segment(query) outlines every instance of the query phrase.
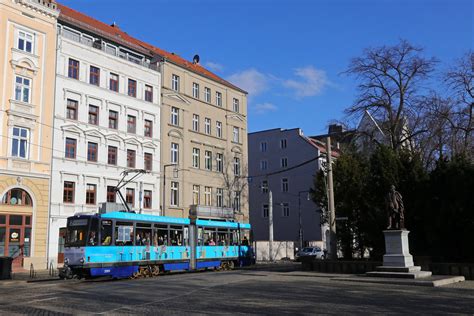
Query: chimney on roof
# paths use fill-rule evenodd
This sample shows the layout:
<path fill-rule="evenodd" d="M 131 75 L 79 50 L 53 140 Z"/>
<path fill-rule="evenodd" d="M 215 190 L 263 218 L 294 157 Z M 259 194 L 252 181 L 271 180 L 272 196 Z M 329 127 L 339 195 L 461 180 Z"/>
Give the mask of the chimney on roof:
<path fill-rule="evenodd" d="M 118 24 L 114 21 L 110 26 L 115 28 L 119 28 Z"/>
<path fill-rule="evenodd" d="M 199 55 L 195 54 L 197 55 L 194 55 L 193 60 L 193 64 L 198 65 L 199 65 L 200 58 Z"/>
<path fill-rule="evenodd" d="M 328 134 L 342 133 L 343 131 L 343 126 L 338 124 L 331 124 L 330 126 L 329 124 Z"/>

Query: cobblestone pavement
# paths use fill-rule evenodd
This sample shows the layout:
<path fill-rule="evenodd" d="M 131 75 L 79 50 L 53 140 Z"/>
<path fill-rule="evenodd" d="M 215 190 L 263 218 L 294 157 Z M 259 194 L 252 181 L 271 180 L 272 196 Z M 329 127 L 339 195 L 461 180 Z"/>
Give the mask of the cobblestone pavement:
<path fill-rule="evenodd" d="M 32 314 L 39 315 L 104 314 L 108 315 L 151 314 L 281 314 L 400 314 L 407 313 L 411 314 L 444 315 L 449 313 L 462 314 L 474 314 L 474 281 L 436 288 L 345 282 L 330 280 L 336 275 L 300 271 L 284 272 L 261 268 L 257 270 L 242 270 L 222 272 L 210 272 L 171 274 L 152 279 L 108 281 L 79 281 L 75 280 L 50 282 L 28 283 L 21 281 L 0 281 L 0 315 Z"/>

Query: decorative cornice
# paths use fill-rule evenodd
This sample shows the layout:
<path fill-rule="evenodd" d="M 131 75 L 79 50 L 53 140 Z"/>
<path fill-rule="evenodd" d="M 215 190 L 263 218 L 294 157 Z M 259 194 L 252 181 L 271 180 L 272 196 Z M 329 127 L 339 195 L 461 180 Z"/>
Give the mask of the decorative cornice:
<path fill-rule="evenodd" d="M 45 15 L 51 18 L 57 19 L 59 15 L 59 9 L 58 9 L 55 1 L 53 0 L 15 0 L 15 2 L 29 9 L 34 11 Z"/>

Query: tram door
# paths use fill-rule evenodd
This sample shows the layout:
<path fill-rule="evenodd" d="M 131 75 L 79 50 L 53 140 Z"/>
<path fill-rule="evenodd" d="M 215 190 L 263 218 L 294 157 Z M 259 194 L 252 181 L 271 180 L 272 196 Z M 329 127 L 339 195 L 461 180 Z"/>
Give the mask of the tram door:
<path fill-rule="evenodd" d="M 63 263 L 64 263 L 64 249 L 66 234 L 67 228 L 65 227 L 61 228 L 60 228 L 59 232 L 58 245 L 58 264 Z"/>

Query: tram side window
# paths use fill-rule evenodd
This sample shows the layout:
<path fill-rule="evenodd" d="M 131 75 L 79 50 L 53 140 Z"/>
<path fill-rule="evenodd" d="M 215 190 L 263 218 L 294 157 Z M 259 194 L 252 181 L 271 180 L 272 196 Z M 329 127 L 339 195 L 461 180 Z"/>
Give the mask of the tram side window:
<path fill-rule="evenodd" d="M 116 222 L 115 227 L 115 245 L 122 246 L 133 245 L 134 235 L 133 227 L 133 223 L 129 222 Z"/>
<path fill-rule="evenodd" d="M 228 229 L 225 229 L 219 228 L 217 234 L 217 238 L 216 245 L 223 246 L 228 246 L 230 245 L 229 241 L 230 241 L 229 233 Z"/>
<path fill-rule="evenodd" d="M 239 234 L 238 230 L 231 230 L 231 236 L 230 234 L 231 240 L 231 245 L 238 245 L 240 241 L 239 238 Z"/>
<path fill-rule="evenodd" d="M 152 238 L 152 231 L 151 224 L 147 223 L 136 223 L 136 234 L 135 245 L 140 246 L 149 246 Z"/>
<path fill-rule="evenodd" d="M 203 246 L 204 244 L 203 234 L 204 230 L 203 227 L 198 227 L 198 246 Z"/>
<path fill-rule="evenodd" d="M 112 236 L 113 230 L 112 221 L 110 220 L 102 220 L 101 223 L 101 245 L 103 246 L 107 246 L 111 245 L 112 241 Z"/>
<path fill-rule="evenodd" d="M 205 228 L 203 231 L 203 235 L 204 245 L 207 246 L 214 246 L 216 245 L 217 235 L 215 228 Z"/>
<path fill-rule="evenodd" d="M 183 226 L 170 226 L 170 241 L 171 245 L 175 246 L 179 246 L 183 245 Z"/>
<path fill-rule="evenodd" d="M 182 245 L 187 246 L 189 245 L 189 227 L 184 227 L 184 244 Z"/>
<path fill-rule="evenodd" d="M 155 225 L 154 242 L 154 246 L 161 246 L 165 245 L 165 246 L 169 244 L 168 235 L 169 237 L 168 226 L 166 225 Z"/>

